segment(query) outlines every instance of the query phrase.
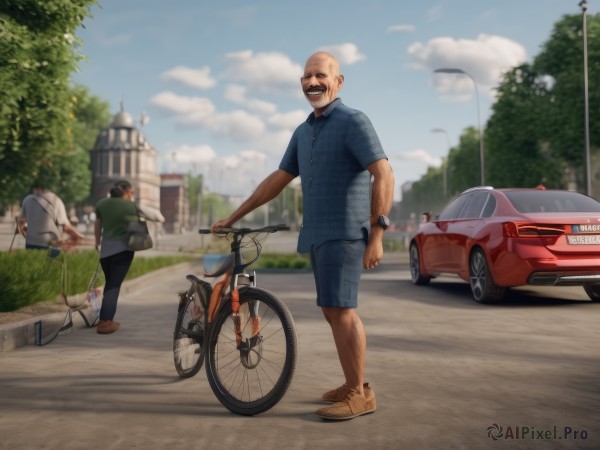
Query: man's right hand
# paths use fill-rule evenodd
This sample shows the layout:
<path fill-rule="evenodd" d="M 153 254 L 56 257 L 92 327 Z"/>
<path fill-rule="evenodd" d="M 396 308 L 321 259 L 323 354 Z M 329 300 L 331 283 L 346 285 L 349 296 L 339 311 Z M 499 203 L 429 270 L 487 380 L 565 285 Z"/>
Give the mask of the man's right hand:
<path fill-rule="evenodd" d="M 210 230 L 211 228 L 211 233 L 214 234 L 218 233 L 220 229 L 230 227 L 231 225 L 229 221 L 225 219 L 226 220 L 221 220 L 216 222 L 211 225 Z"/>

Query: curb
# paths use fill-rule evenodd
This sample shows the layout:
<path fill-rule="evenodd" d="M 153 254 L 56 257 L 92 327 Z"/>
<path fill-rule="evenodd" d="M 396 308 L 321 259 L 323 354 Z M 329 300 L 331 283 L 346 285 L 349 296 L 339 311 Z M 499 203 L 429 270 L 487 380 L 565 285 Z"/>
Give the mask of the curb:
<path fill-rule="evenodd" d="M 0 353 L 14 350 L 22 346 L 35 344 L 35 322 L 42 321 L 42 340 L 52 336 L 65 322 L 68 311 L 65 305 L 65 310 L 61 312 L 46 314 L 40 316 L 28 318 L 18 322 L 0 325 Z M 198 262 L 190 261 L 171 266 L 165 267 L 125 282 L 123 283 L 120 293 L 122 295 L 131 292 L 150 280 L 152 280 L 163 273 L 174 270 L 183 270 L 187 268 L 197 267 Z M 72 330 L 86 328 L 85 324 L 77 312 L 73 309 L 73 326 Z M 70 297 L 71 304 L 79 304 L 85 300 L 86 293 L 81 293 Z M 81 310 L 89 319 L 89 308 L 86 307 Z"/>

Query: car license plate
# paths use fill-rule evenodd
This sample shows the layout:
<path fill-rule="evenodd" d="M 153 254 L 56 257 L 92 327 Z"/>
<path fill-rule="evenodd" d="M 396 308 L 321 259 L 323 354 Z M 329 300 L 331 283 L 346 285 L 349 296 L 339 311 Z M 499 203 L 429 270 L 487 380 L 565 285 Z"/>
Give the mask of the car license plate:
<path fill-rule="evenodd" d="M 569 244 L 574 245 L 600 245 L 600 235 L 567 235 L 567 240 Z"/>

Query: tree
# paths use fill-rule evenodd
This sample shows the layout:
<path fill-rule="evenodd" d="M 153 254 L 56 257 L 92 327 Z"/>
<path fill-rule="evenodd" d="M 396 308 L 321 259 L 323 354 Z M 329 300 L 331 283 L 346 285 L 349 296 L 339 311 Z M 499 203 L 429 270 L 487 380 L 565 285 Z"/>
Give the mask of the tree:
<path fill-rule="evenodd" d="M 188 202 L 190 210 L 190 214 L 191 222 L 197 226 L 202 226 L 202 218 L 203 194 L 204 177 L 202 174 L 194 176 L 192 173 L 187 173 L 186 179 L 188 198 Z"/>
<path fill-rule="evenodd" d="M 0 204 L 16 203 L 39 176 L 48 171 L 56 171 L 56 159 L 67 157 L 73 146 L 69 115 L 72 111 L 70 87 L 70 75 L 81 57 L 78 52 L 79 40 L 74 37 L 75 32 L 89 12 L 89 8 L 96 0 L 5 0 L 0 15 L 0 90 L 3 96 L 0 112 Z"/>
<path fill-rule="evenodd" d="M 458 193 L 468 188 L 480 185 L 480 151 L 479 130 L 473 127 L 468 127 L 460 137 L 458 146 L 450 150 L 448 157 L 448 192 L 453 193 Z"/>
<path fill-rule="evenodd" d="M 553 82 L 549 85 L 545 103 L 539 112 L 544 116 L 543 126 L 544 136 L 555 153 L 572 166 L 576 167 L 580 186 L 584 186 L 584 93 L 582 15 L 570 15 L 564 17 L 555 24 L 550 39 L 543 45 L 541 53 L 536 56 L 533 65 L 535 71 L 550 78 Z M 596 107 L 600 98 L 600 85 L 600 15 L 589 15 L 588 20 L 588 69 L 590 113 L 590 130 L 600 130 L 600 108 Z M 598 147 L 600 143 L 600 134 L 592 132 L 590 136 L 591 147 Z"/>
<path fill-rule="evenodd" d="M 493 107 L 493 113 L 486 130 L 486 151 L 487 180 L 495 187 L 533 187 L 541 183 L 549 187 L 562 187 L 560 158 L 554 154 L 542 137 L 546 134 L 544 121 L 545 116 L 542 112 L 546 106 L 548 93 L 546 81 L 535 72 L 529 64 L 524 64 L 507 72 L 497 90 L 498 98 Z"/>
<path fill-rule="evenodd" d="M 89 152 L 92 148 L 98 135 L 107 125 L 110 121 L 111 115 L 109 103 L 91 94 L 86 86 L 75 85 L 70 88 L 70 103 L 69 126 L 67 130 L 70 142 L 66 150 L 49 157 L 43 171 L 37 176 L 37 180 L 49 189 L 59 193 L 66 206 L 80 202 L 89 197 L 91 183 L 90 160 Z"/>

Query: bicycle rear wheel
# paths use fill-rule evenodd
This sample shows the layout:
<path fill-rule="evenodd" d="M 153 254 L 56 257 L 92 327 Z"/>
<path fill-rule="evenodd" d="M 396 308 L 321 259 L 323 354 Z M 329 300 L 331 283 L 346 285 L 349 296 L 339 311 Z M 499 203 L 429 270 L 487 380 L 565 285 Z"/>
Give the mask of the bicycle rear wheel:
<path fill-rule="evenodd" d="M 201 369 L 204 359 L 205 326 L 204 309 L 200 300 L 197 292 L 192 286 L 184 296 L 181 301 L 174 331 L 173 347 L 174 365 L 180 377 L 187 378 L 194 376 Z"/>
<path fill-rule="evenodd" d="M 282 399 L 290 384 L 294 374 L 297 355 L 297 341 L 294 323 L 290 312 L 286 305 L 267 291 L 252 287 L 247 287 L 239 290 L 240 308 L 241 339 L 236 339 L 233 316 L 230 302 L 226 302 L 215 317 L 209 336 L 206 357 L 207 378 L 214 393 L 221 403 L 231 411 L 238 414 L 250 416 L 265 412 L 274 406 Z"/>

